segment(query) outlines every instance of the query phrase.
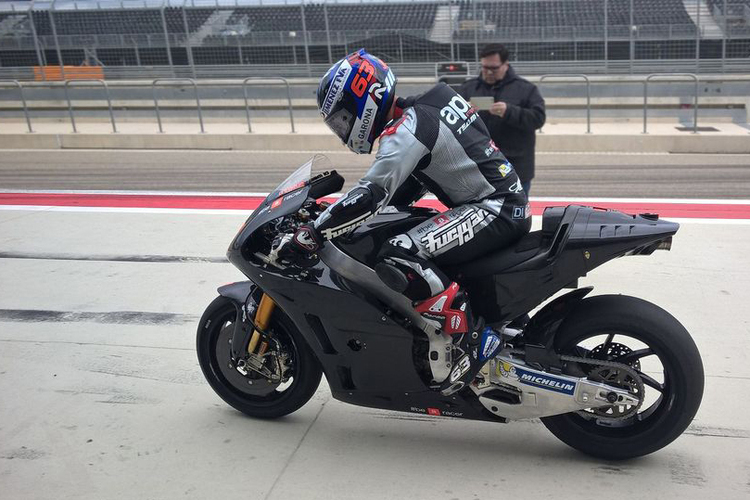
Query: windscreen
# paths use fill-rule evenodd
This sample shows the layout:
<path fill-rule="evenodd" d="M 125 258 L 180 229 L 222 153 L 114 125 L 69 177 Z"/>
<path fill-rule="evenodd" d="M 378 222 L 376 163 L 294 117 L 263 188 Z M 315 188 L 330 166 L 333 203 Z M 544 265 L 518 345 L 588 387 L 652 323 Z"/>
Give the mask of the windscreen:
<path fill-rule="evenodd" d="M 301 166 L 281 183 L 276 189 L 269 194 L 248 219 L 235 240 L 235 243 L 243 240 L 259 227 L 271 220 L 296 212 L 306 200 L 310 189 L 310 180 L 313 169 L 318 170 L 330 169 L 330 160 L 323 155 L 316 155 Z"/>

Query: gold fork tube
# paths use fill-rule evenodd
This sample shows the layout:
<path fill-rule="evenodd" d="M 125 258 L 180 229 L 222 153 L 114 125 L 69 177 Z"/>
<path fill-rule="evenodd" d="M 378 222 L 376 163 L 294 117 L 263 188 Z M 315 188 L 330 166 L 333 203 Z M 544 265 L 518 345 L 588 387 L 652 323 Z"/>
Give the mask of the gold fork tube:
<path fill-rule="evenodd" d="M 255 318 L 255 323 L 259 330 L 266 330 L 270 320 L 273 311 L 275 307 L 275 304 L 269 295 L 263 293 Z M 252 354 L 257 346 L 261 336 L 260 332 L 256 329 L 253 333 L 248 348 L 248 353 Z"/>

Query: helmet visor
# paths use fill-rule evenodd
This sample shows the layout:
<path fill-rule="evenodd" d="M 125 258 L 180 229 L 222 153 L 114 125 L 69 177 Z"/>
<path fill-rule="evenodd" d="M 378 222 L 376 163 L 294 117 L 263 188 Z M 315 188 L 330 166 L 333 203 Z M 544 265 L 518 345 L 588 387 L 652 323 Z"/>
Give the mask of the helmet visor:
<path fill-rule="evenodd" d="M 355 116 L 346 109 L 342 107 L 324 119 L 326 125 L 346 144 L 348 143 L 350 133 L 354 124 Z"/>

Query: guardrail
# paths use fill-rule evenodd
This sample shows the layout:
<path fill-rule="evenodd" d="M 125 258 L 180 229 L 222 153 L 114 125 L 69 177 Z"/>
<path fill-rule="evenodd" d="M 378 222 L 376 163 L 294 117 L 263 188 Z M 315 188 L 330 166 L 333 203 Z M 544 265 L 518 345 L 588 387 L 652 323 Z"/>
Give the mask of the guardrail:
<path fill-rule="evenodd" d="M 291 125 L 291 133 L 295 133 L 295 129 L 292 106 L 290 87 L 287 79 L 280 77 L 248 77 L 243 80 L 242 83 L 243 92 L 246 114 L 248 129 L 248 133 L 252 133 L 250 114 L 250 109 L 248 101 L 247 88 L 248 82 L 256 80 L 280 80 L 286 85 L 288 107 Z"/>
<path fill-rule="evenodd" d="M 33 131 L 27 106 L 26 100 L 24 94 L 24 89 L 20 82 L 16 80 L 12 80 L 8 81 L 0 81 L 0 85 L 5 86 L 13 86 L 19 89 L 24 111 L 24 115 L 26 120 L 29 134 L 35 132 Z"/>
<path fill-rule="evenodd" d="M 195 80 L 190 78 L 160 78 L 152 81 L 151 86 L 152 88 L 154 104 L 160 133 L 163 133 L 161 116 L 156 91 L 157 83 L 183 84 L 186 82 L 190 83 L 194 89 L 198 116 L 200 124 L 201 133 L 205 133 L 202 113 L 198 90 L 198 88 Z"/>
<path fill-rule="evenodd" d="M 589 77 L 583 74 L 547 74 L 541 76 L 539 80 L 540 87 L 545 79 L 552 78 L 563 78 L 568 79 L 557 83 L 569 83 L 579 81 L 577 80 L 568 80 L 571 78 L 582 78 L 586 84 L 586 95 L 587 103 L 586 107 L 587 117 L 587 134 L 591 134 L 591 111 L 590 88 L 591 83 Z"/>
<path fill-rule="evenodd" d="M 25 119 L 29 133 L 34 133 L 30 117 L 29 103 L 34 101 L 27 101 L 28 89 L 45 88 L 53 89 L 63 87 L 73 132 L 77 133 L 76 113 L 69 91 L 71 85 L 97 84 L 104 87 L 109 115 L 113 133 L 118 133 L 111 93 L 111 86 L 101 79 L 88 79 L 84 80 L 67 80 L 63 82 L 43 82 L 23 83 L 16 80 L 0 80 L 0 87 L 14 87 L 19 89 Z M 643 85 L 643 133 L 648 134 L 649 102 L 649 86 L 655 79 L 667 82 L 690 82 L 694 83 L 693 100 L 693 133 L 698 133 L 699 84 L 705 80 L 692 73 L 684 73 L 662 74 L 650 74 L 644 79 L 630 80 L 630 83 Z M 291 83 L 283 77 L 249 77 L 242 80 L 225 81 L 205 83 L 201 86 L 242 86 L 248 134 L 253 132 L 248 91 L 248 86 L 261 84 L 265 81 L 279 81 L 275 85 L 283 84 L 286 88 L 287 109 L 289 114 L 291 129 L 291 133 L 296 133 L 296 128 L 291 93 Z M 158 84 L 192 86 L 195 93 L 196 110 L 200 126 L 201 133 L 205 133 L 203 112 L 197 80 L 189 78 L 159 78 L 149 81 L 134 86 L 152 87 L 154 106 L 160 133 L 164 133 L 161 112 L 157 90 Z M 604 82 L 591 81 L 588 75 L 580 74 L 546 74 L 539 77 L 539 85 L 554 78 L 554 83 L 565 83 L 586 82 L 586 97 L 587 133 L 591 133 L 591 85 Z M 748 78 L 730 77 L 728 81 L 750 81 Z M 705 82 L 718 81 L 706 77 Z M 4 102 L 12 102 L 11 98 Z"/>
<path fill-rule="evenodd" d="M 678 73 L 669 75 L 659 74 L 651 74 L 647 76 L 643 83 L 644 84 L 643 133 L 647 135 L 647 112 L 648 90 L 648 84 L 652 79 L 661 78 L 685 77 L 690 78 L 695 82 L 694 99 L 694 103 L 693 107 L 694 109 L 693 134 L 697 134 L 698 110 L 698 91 L 699 79 L 695 74 L 689 73 Z M 670 81 L 685 81 L 683 80 L 673 80 Z"/>
<path fill-rule="evenodd" d="M 113 133 L 117 133 L 116 125 L 108 87 L 105 81 L 98 79 L 78 79 L 74 80 L 66 80 L 64 84 L 64 89 L 69 111 L 70 118 L 74 133 L 78 133 L 76 126 L 72 103 L 69 94 L 69 86 L 74 83 L 77 84 L 84 83 L 99 83 L 104 87 L 110 116 Z"/>

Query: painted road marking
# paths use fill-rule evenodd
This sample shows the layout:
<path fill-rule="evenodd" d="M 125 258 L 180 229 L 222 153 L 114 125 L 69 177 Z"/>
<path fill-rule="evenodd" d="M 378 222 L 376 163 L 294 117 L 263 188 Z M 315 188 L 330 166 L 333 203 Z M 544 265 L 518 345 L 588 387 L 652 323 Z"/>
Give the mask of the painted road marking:
<path fill-rule="evenodd" d="M 228 213 L 246 213 L 256 208 L 266 198 L 264 193 L 146 192 L 24 191 L 0 192 L 0 208 L 7 210 L 50 210 L 93 211 L 124 211 L 140 213 L 178 213 L 185 210 L 194 213 L 211 212 Z M 532 197 L 530 202 L 533 215 L 541 215 L 546 207 L 574 204 L 588 205 L 604 209 L 613 209 L 629 213 L 658 213 L 662 218 L 675 219 L 697 219 L 750 220 L 750 200 L 639 199 L 597 198 L 562 198 Z M 445 206 L 433 197 L 426 197 L 416 204 L 420 206 L 444 210 Z M 339 195 L 332 195 L 327 201 L 334 201 Z"/>

